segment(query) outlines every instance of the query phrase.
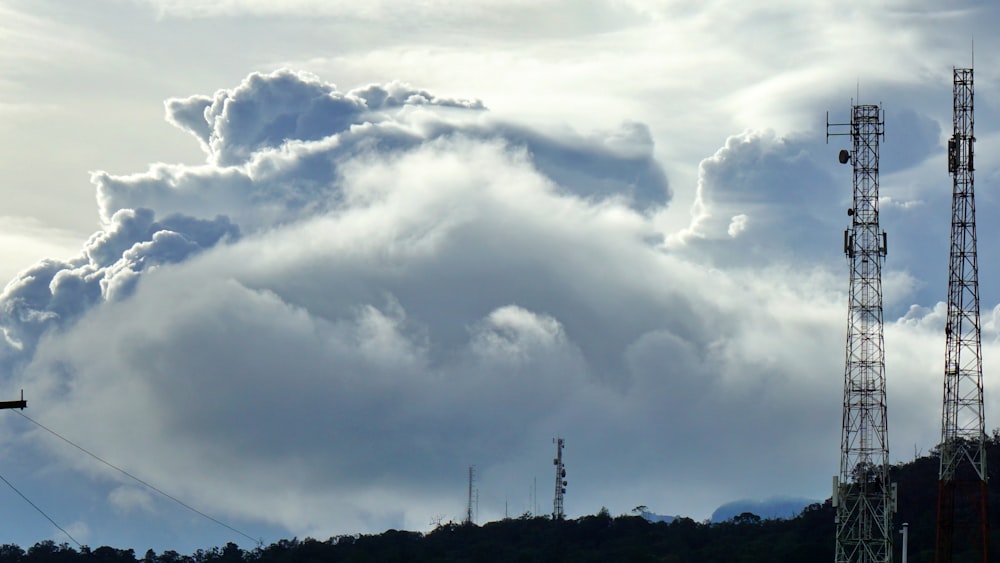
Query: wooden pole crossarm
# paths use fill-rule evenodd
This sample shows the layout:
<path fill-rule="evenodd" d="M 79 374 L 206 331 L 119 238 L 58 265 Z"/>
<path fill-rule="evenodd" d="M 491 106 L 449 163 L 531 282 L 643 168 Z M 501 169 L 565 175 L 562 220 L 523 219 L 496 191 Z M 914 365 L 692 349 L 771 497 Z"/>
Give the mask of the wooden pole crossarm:
<path fill-rule="evenodd" d="M 24 398 L 22 389 L 21 394 L 21 399 L 12 401 L 0 401 L 0 409 L 13 409 L 18 408 L 22 410 L 27 407 L 27 402 Z"/>

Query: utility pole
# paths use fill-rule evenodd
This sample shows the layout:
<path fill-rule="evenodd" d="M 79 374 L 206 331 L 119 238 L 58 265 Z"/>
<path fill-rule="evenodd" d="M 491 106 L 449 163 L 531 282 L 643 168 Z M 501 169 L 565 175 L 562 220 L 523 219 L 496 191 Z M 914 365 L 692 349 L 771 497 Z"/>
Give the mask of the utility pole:
<path fill-rule="evenodd" d="M 902 554 L 901 563 L 907 563 L 908 557 L 908 523 L 903 523 L 900 532 L 902 535 Z"/>
<path fill-rule="evenodd" d="M 565 480 L 566 472 L 562 457 L 565 440 L 561 438 L 556 438 L 552 441 L 557 444 L 557 456 L 553 461 L 555 468 L 555 483 L 554 506 L 552 517 L 553 520 L 562 520 L 565 518 L 564 507 L 564 497 L 566 490 L 567 481 Z"/>
<path fill-rule="evenodd" d="M 955 549 L 966 552 L 970 547 L 977 555 L 977 560 L 987 563 L 989 547 L 988 504 L 981 346 L 981 334 L 974 190 L 974 102 L 973 69 L 953 69 L 953 135 L 948 142 L 948 167 L 953 179 L 953 190 L 947 316 L 945 331 L 946 341 L 935 559 L 936 563 L 951 563 Z"/>
<path fill-rule="evenodd" d="M 881 269 L 887 253 L 887 236 L 879 225 L 879 141 L 884 138 L 883 109 L 877 105 L 852 103 L 850 123 L 830 123 L 827 114 L 827 141 L 832 136 L 851 136 L 852 150 L 840 150 L 839 162 L 853 164 L 853 205 L 847 212 L 851 222 L 844 234 L 844 251 L 850 263 L 850 279 L 843 403 L 840 472 L 834 479 L 834 504 L 836 508 L 835 563 L 890 563 L 892 559 L 892 519 L 895 501 L 895 488 L 889 482 Z"/>

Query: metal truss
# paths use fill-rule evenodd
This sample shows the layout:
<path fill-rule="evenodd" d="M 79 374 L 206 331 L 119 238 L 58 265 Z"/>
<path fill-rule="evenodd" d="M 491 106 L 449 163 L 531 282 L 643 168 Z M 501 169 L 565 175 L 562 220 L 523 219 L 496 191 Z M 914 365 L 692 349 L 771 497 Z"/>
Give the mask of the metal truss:
<path fill-rule="evenodd" d="M 844 386 L 840 473 L 835 480 L 834 501 L 836 505 L 836 563 L 889 563 L 892 559 L 892 517 L 895 510 L 895 488 L 889 481 L 882 286 L 881 271 L 887 252 L 887 237 L 879 223 L 879 142 L 884 136 L 884 120 L 880 105 L 853 105 L 850 123 L 832 124 L 827 121 L 827 136 L 850 135 L 853 150 L 840 152 L 840 162 L 853 164 L 853 206 L 847 211 L 852 223 L 844 234 L 844 250 L 850 264 L 850 281 Z"/>
<path fill-rule="evenodd" d="M 981 334 L 974 190 L 974 93 L 972 68 L 953 70 L 953 135 L 948 144 L 948 169 L 953 178 L 953 188 L 945 358 L 936 548 L 936 563 L 951 563 L 954 550 L 973 549 L 984 563 L 988 561 L 987 482 L 981 344 Z M 961 546 L 956 545 L 956 533 L 962 531 Z"/>

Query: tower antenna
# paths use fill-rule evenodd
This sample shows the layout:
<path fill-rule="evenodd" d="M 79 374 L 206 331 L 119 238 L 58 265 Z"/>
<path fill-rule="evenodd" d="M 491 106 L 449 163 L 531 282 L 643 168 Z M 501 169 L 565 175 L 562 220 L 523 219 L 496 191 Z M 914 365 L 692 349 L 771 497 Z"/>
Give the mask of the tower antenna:
<path fill-rule="evenodd" d="M 470 525 L 474 524 L 473 511 L 474 501 L 474 497 L 473 493 L 474 489 L 474 483 L 475 475 L 474 466 L 470 465 L 468 468 L 468 496 L 467 509 L 465 523 L 466 525 Z M 476 498 L 476 502 L 478 503 L 478 498 Z M 478 497 L 478 490 L 476 495 Z"/>
<path fill-rule="evenodd" d="M 987 563 L 989 546 L 988 503 L 981 346 L 981 334 L 974 190 L 974 96 L 973 73 L 971 69 L 953 69 L 953 136 L 948 142 L 948 169 L 953 178 L 953 191 L 947 314 L 945 332 L 946 341 L 936 536 L 936 563 L 951 563 L 954 552 L 971 549 Z"/>
<path fill-rule="evenodd" d="M 564 507 L 564 496 L 566 492 L 567 481 L 565 480 L 566 472 L 562 457 L 565 441 L 561 438 L 556 438 L 552 441 L 557 444 L 557 455 L 553 462 L 555 466 L 555 482 L 554 505 L 552 517 L 553 520 L 562 520 L 565 518 Z"/>
<path fill-rule="evenodd" d="M 895 488 L 889 481 L 881 268 L 887 253 L 887 235 L 879 226 L 879 141 L 885 137 L 882 106 L 862 104 L 852 103 L 850 123 L 827 123 L 827 140 L 832 136 L 850 136 L 853 150 L 840 150 L 839 162 L 853 164 L 853 206 L 847 211 L 852 225 L 844 232 L 844 251 L 850 263 L 850 280 L 843 403 L 840 473 L 834 480 L 833 502 L 836 509 L 835 563 L 890 563 L 892 558 L 892 517 L 895 510 Z"/>

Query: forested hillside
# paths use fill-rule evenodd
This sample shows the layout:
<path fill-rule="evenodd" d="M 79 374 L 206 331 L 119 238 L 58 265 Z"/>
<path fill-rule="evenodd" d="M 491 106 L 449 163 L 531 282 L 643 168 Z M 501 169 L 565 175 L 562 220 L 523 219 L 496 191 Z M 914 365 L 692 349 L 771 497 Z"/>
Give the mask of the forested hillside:
<path fill-rule="evenodd" d="M 785 520 L 764 520 L 748 512 L 729 521 L 715 524 L 682 518 L 669 523 L 652 523 L 633 515 L 612 516 L 607 510 L 573 520 L 557 521 L 528 515 L 480 525 L 444 524 L 427 533 L 390 530 L 377 535 L 345 535 L 326 539 L 283 540 L 249 551 L 232 544 L 184 556 L 172 551 L 157 554 L 151 550 L 142 555 L 109 547 L 75 549 L 67 545 L 44 541 L 26 550 L 14 545 L 0 546 L 0 563 L 88 562 L 155 563 L 259 562 L 272 563 L 431 561 L 442 562 L 532 561 L 703 563 L 813 562 L 833 560 L 834 512 L 829 502 L 808 506 L 798 517 Z M 891 468 L 899 489 L 899 511 L 895 520 L 897 530 L 904 521 L 910 525 L 909 563 L 929 563 L 933 560 L 938 458 L 933 454 Z M 988 463 L 994 476 L 1000 468 L 1000 437 L 995 433 L 988 446 Z M 1000 503 L 995 486 L 990 489 L 991 522 L 1000 522 Z M 992 543 L 1000 554 L 1000 537 L 994 529 Z M 896 535 L 896 561 L 900 560 L 901 536 Z"/>

